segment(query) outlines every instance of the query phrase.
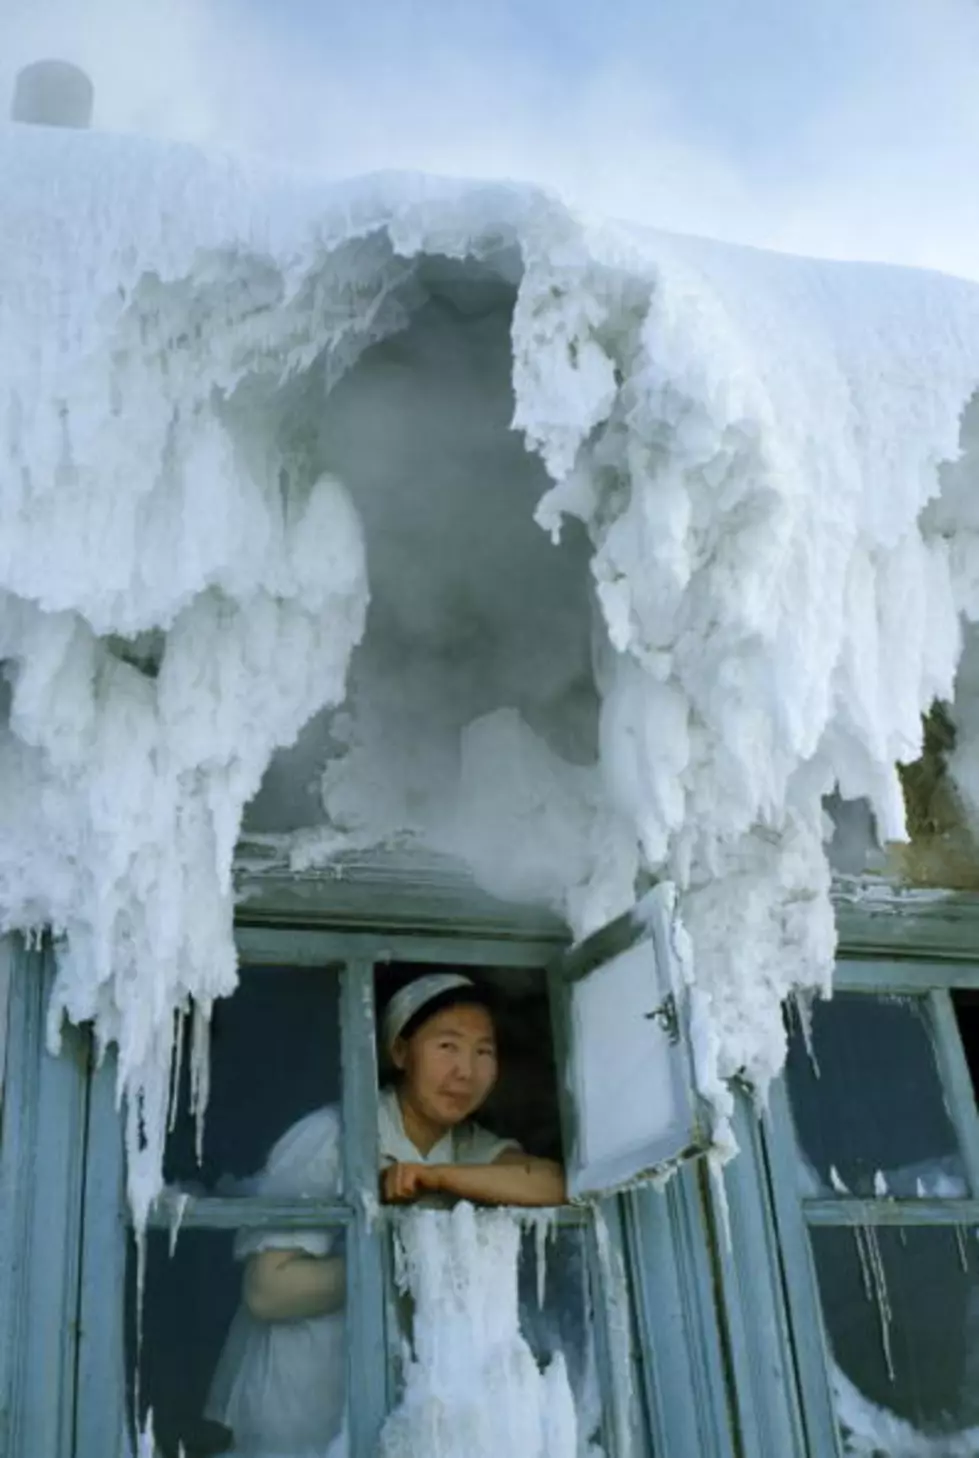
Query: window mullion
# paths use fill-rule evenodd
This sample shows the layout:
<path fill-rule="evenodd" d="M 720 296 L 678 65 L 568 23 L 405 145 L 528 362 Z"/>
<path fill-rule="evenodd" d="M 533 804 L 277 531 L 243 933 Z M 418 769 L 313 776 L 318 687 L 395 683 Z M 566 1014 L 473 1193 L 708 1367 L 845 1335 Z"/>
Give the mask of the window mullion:
<path fill-rule="evenodd" d="M 15 956 L 9 1034 L 8 1092 L 0 1141 L 0 1184 L 6 1196 L 0 1208 L 0 1235 L 4 1257 L 0 1279 L 0 1433 L 0 1447 L 6 1452 L 66 1458 L 71 1453 L 77 1347 L 77 1313 L 88 1041 L 76 1028 L 65 1028 L 61 1057 L 45 1052 L 45 1020 L 55 976 L 53 956 L 24 950 Z"/>
<path fill-rule="evenodd" d="M 808 1452 L 785 1301 L 779 1242 L 771 1211 L 764 1198 L 765 1168 L 757 1114 L 744 1096 L 738 1096 L 734 1127 L 740 1154 L 722 1169 L 723 1198 L 705 1201 L 705 1210 L 715 1223 L 716 1278 L 723 1297 L 728 1360 L 742 1452 L 754 1458 L 801 1458 Z M 822 1458 L 837 1452 L 831 1441 L 824 1449 L 812 1449 Z"/>
<path fill-rule="evenodd" d="M 599 1385 L 602 1396 L 604 1448 L 614 1458 L 623 1458 L 642 1450 L 634 1440 L 639 1416 L 630 1372 L 633 1337 L 626 1271 L 622 1218 L 617 1200 L 613 1199 L 594 1207 L 587 1229 L 586 1250 L 589 1292 Z"/>
<path fill-rule="evenodd" d="M 933 990 L 927 996 L 935 1039 L 937 1057 L 949 1114 L 958 1136 L 971 1194 L 979 1197 L 979 1126 L 973 1082 L 961 1040 L 950 993 L 946 990 Z"/>
<path fill-rule="evenodd" d="M 785 1296 L 791 1321 L 792 1340 L 810 1458 L 824 1458 L 840 1454 L 840 1441 L 829 1378 L 828 1345 L 825 1334 L 813 1253 L 799 1193 L 799 1157 L 785 1083 L 781 1078 L 771 1087 L 765 1131 L 771 1191 L 778 1231 L 777 1243 L 782 1262 Z"/>
<path fill-rule="evenodd" d="M 948 961 L 854 959 L 841 953 L 834 976 L 834 990 L 883 994 L 889 996 L 920 996 L 929 992 L 932 988 L 979 987 L 979 965 Z"/>
<path fill-rule="evenodd" d="M 178 1230 L 192 1229 L 237 1230 L 269 1227 L 287 1230 L 319 1230 L 329 1226 L 346 1225 L 352 1218 L 351 1208 L 344 1204 L 319 1201 L 314 1199 L 289 1199 L 254 1196 L 243 1197 L 183 1196 L 178 1189 L 168 1189 L 154 1202 L 147 1223 L 149 1229 Z"/>
<path fill-rule="evenodd" d="M 128 1224 L 125 1190 L 123 1141 L 116 1101 L 116 1058 L 111 1055 L 91 1074 L 82 1237 L 80 1312 L 75 1458 L 114 1458 L 125 1450 L 127 1374 L 124 1313 L 127 1242 L 133 1238 Z"/>
<path fill-rule="evenodd" d="M 641 1375 L 655 1437 L 655 1453 L 701 1453 L 716 1458 L 733 1458 L 735 1450 L 722 1364 L 717 1341 L 717 1313 L 707 1247 L 709 1238 L 701 1215 L 695 1167 L 680 1170 L 664 1191 L 640 1188 L 621 1197 L 625 1214 L 629 1275 L 642 1354 Z"/>
<path fill-rule="evenodd" d="M 347 1409 L 351 1458 L 374 1458 L 388 1403 L 382 1234 L 376 1211 L 378 1184 L 378 1080 L 375 1029 L 373 962 L 365 959 L 350 959 L 341 973 L 342 1108 L 344 1160 L 344 1196 L 355 1207 L 355 1218 L 347 1233 L 346 1252 L 347 1265 L 348 1399 Z"/>
<path fill-rule="evenodd" d="M 811 1227 L 920 1227 L 943 1228 L 979 1224 L 979 1200 L 934 1197 L 917 1199 L 863 1198 L 848 1197 L 844 1198 L 808 1198 L 803 1203 L 806 1222 Z"/>
<path fill-rule="evenodd" d="M 16 956 L 15 943 L 12 935 L 0 936 L 0 1120 L 2 1120 L 4 1097 L 8 1015 L 12 993 L 14 968 Z"/>
<path fill-rule="evenodd" d="M 3 945 L 9 960 L 9 1012 L 6 1033 L 11 1051 L 6 1066 L 6 1097 L 0 1108 L 0 1246 L 5 1254 L 0 1262 L 0 1452 L 14 1452 L 25 1440 L 24 1393 L 28 1347 L 27 1328 L 33 1318 L 30 1255 L 35 1214 L 32 1192 L 32 1167 L 39 1145 L 37 1126 L 43 1031 L 44 990 L 41 985 L 41 957 L 24 951 L 21 943 L 5 937 Z"/>

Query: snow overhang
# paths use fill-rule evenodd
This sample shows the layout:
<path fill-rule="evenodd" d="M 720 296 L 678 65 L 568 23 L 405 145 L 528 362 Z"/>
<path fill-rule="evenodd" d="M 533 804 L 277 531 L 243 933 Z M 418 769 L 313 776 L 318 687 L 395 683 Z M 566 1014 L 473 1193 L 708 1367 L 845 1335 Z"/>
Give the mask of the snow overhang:
<path fill-rule="evenodd" d="M 264 172 L 175 145 L 9 128 L 0 138 L 0 649 L 12 698 L 0 740 L 0 922 L 8 928 L 50 924 L 61 939 L 54 1030 L 63 1010 L 117 1043 L 130 1105 L 131 1193 L 143 1210 L 158 1177 L 174 1010 L 193 996 L 203 1010 L 234 985 L 232 858 L 243 815 L 276 752 L 346 701 L 350 660 L 369 620 L 371 542 L 353 488 L 310 437 L 311 389 L 324 405 L 395 336 L 408 340 L 434 299 L 464 333 L 484 320 L 507 320 L 511 421 L 541 479 L 524 525 L 584 544 L 582 596 L 592 595 L 595 744 L 591 762 L 574 762 L 517 712 L 475 735 L 471 824 L 485 814 L 486 766 L 518 766 L 549 843 L 573 851 L 545 892 L 577 931 L 616 911 L 645 875 L 676 880 L 714 1033 L 714 1100 L 722 1115 L 731 1074 L 763 1084 L 784 1056 L 780 1002 L 791 989 L 829 986 L 834 950 L 822 796 L 867 797 L 883 837 L 903 833 L 896 763 L 918 752 L 921 714 L 936 697 L 950 698 L 977 577 L 971 463 L 959 446 L 960 417 L 979 380 L 979 288 L 907 269 L 822 263 L 584 220 L 535 189 L 390 176 L 333 186 Z M 489 877 L 508 832 L 503 818 L 481 868 Z"/>

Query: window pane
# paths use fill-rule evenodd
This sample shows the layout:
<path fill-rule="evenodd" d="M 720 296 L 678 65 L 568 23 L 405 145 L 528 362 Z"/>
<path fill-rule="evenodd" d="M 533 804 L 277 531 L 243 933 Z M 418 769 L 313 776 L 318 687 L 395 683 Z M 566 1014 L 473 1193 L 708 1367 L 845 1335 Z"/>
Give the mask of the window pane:
<path fill-rule="evenodd" d="M 498 1452 L 502 1458 L 524 1458 L 525 1453 L 577 1452 L 581 1458 L 601 1458 L 602 1398 L 595 1353 L 593 1309 L 588 1273 L 586 1229 L 579 1227 L 530 1226 L 514 1212 L 458 1206 L 452 1211 L 415 1210 L 398 1217 L 394 1226 L 394 1269 L 397 1283 L 396 1310 L 405 1362 L 399 1375 L 401 1394 L 387 1423 L 384 1451 L 389 1454 L 463 1453 L 466 1434 L 476 1433 L 473 1449 Z"/>
<path fill-rule="evenodd" d="M 947 1458 L 979 1452 L 979 1429 L 961 1446 L 949 1444 L 948 1435 L 979 1426 L 979 1246 L 974 1233 L 949 1228 L 857 1229 L 815 1229 L 811 1233 L 827 1333 L 838 1369 L 835 1378 L 837 1409 L 848 1453 L 893 1458 L 940 1454 Z"/>
<path fill-rule="evenodd" d="M 979 1098 L 979 989 L 956 989 L 951 994 L 963 1050 L 970 1070 L 974 1094 Z"/>
<path fill-rule="evenodd" d="M 546 1370 L 560 1353 L 566 1367 L 577 1416 L 579 1452 L 584 1452 L 589 1441 L 601 1442 L 602 1413 L 601 1392 L 596 1361 L 591 1294 L 588 1273 L 586 1231 L 582 1228 L 555 1227 L 545 1234 L 527 1230 L 521 1241 L 519 1273 L 519 1293 L 521 1329 L 541 1368 Z"/>
<path fill-rule="evenodd" d="M 569 1080 L 575 1130 L 574 1147 L 569 1153 L 569 1189 L 572 1196 L 604 1192 L 628 1184 L 681 1156 L 700 1142 L 682 1026 L 670 1026 L 667 1009 L 672 1008 L 674 1025 L 679 1018 L 669 976 L 652 935 L 590 970 L 572 984 L 569 997 Z"/>
<path fill-rule="evenodd" d="M 303 1261 L 306 1289 L 330 1290 L 342 1305 L 343 1231 L 227 1232 L 192 1230 L 181 1232 L 172 1257 L 167 1233 L 149 1234 L 141 1347 L 137 1344 L 136 1256 L 129 1261 L 127 1338 L 131 1412 L 137 1409 L 141 1427 L 151 1409 L 159 1458 L 198 1458 L 215 1453 L 300 1455 L 305 1458 L 341 1458 L 346 1352 L 342 1309 L 307 1318 L 261 1319 L 242 1301 L 243 1273 L 249 1255 L 260 1249 L 304 1251 L 316 1261 Z M 294 1299 L 294 1285 L 285 1293 L 271 1286 L 264 1299 Z"/>
<path fill-rule="evenodd" d="M 787 1068 L 788 1088 L 802 1155 L 802 1182 L 806 1194 L 829 1193 L 843 1185 L 849 1193 L 865 1196 L 884 1193 L 898 1197 L 964 1195 L 967 1191 L 956 1135 L 944 1099 L 923 998 L 892 998 L 840 992 L 830 1000 L 815 1003 L 812 1018 L 812 1057 L 798 1028 L 792 1034 Z"/>
<path fill-rule="evenodd" d="M 228 1195 L 251 1193 L 251 1178 L 263 1168 L 274 1145 L 300 1118 L 327 1104 L 340 1105 L 339 978 L 337 971 L 303 968 L 249 967 L 242 970 L 240 986 L 230 998 L 220 1000 L 214 1007 L 211 1038 L 211 1086 L 204 1131 L 203 1164 L 196 1164 L 194 1120 L 189 1115 L 189 1052 L 185 1049 L 178 1119 L 168 1142 L 165 1169 L 167 1183 Z"/>
<path fill-rule="evenodd" d="M 629 1155 L 665 1133 L 676 1117 L 676 1098 L 669 1058 L 660 1048 L 667 1045 L 662 1027 L 650 1018 L 650 1005 L 655 1004 L 657 989 L 650 972 L 653 959 L 651 948 L 645 942 L 624 952 L 574 985 L 572 992 L 573 1028 L 580 1059 L 580 1134 L 583 1160 Z"/>

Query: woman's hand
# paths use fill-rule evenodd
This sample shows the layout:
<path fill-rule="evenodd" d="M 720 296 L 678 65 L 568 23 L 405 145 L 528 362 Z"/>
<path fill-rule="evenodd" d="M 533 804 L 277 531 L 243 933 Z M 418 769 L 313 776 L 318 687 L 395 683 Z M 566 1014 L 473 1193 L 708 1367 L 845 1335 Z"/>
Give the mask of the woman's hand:
<path fill-rule="evenodd" d="M 439 1192 L 457 1199 L 492 1205 L 549 1206 L 563 1204 L 566 1199 L 565 1175 L 560 1164 L 508 1148 L 493 1163 L 485 1165 L 400 1163 L 390 1165 L 382 1171 L 382 1200 L 394 1203 L 409 1203 L 430 1192 Z"/>
<path fill-rule="evenodd" d="M 382 1172 L 381 1181 L 382 1200 L 387 1203 L 410 1203 L 424 1194 L 440 1188 L 438 1173 L 440 1166 L 430 1166 L 423 1163 L 396 1162 L 385 1167 Z"/>

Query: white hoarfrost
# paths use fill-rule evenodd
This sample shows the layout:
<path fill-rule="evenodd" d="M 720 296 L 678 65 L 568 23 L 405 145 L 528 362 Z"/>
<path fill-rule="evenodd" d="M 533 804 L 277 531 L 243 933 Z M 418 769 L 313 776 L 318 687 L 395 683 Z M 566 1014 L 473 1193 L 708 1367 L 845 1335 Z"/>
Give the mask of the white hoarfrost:
<path fill-rule="evenodd" d="M 863 1396 L 838 1367 L 833 1367 L 832 1385 L 844 1452 L 847 1458 L 974 1458 L 979 1449 L 979 1428 L 931 1434 L 921 1431 L 889 1410 L 879 1407 Z"/>
<path fill-rule="evenodd" d="M 118 1041 L 130 1112 L 130 1191 L 139 1216 L 157 1187 L 173 1016 L 194 996 L 204 1009 L 235 982 L 229 870 L 241 817 L 272 758 L 315 715 L 344 701 L 351 655 L 372 613 L 342 716 L 327 717 L 321 853 L 410 834 L 464 855 L 491 888 L 549 899 L 580 934 L 625 908 L 646 873 L 674 879 L 691 941 L 702 1073 L 724 1115 L 724 1079 L 739 1073 L 763 1086 L 784 1057 L 780 1002 L 791 989 L 828 986 L 834 952 L 821 797 L 867 797 L 883 838 L 903 834 L 897 763 L 918 754 L 921 710 L 953 692 L 962 614 L 979 615 L 976 484 L 959 419 L 979 380 L 979 288 L 947 278 L 891 268 L 826 264 L 583 220 L 535 189 L 385 177 L 342 186 L 273 177 L 181 147 L 11 128 L 0 137 L 0 646 L 10 701 L 0 741 L 0 927 L 53 927 L 61 967 L 52 1017 L 95 1018 L 102 1038 Z M 497 382 L 491 318 L 470 375 L 469 434 L 447 435 L 452 410 L 428 392 L 424 433 L 404 410 L 394 440 L 355 407 L 372 358 L 397 399 L 411 399 L 411 339 L 478 338 L 493 309 L 511 334 Z M 471 620 L 447 597 L 433 619 L 381 589 L 413 573 L 419 602 L 442 571 L 484 594 Z M 589 562 L 595 608 L 587 674 L 562 648 L 564 622 L 581 627 Z M 455 546 L 492 505 L 523 530 Z M 481 671 L 489 620 L 506 628 L 494 673 Z M 419 464 L 433 439 L 452 470 L 431 476 Z M 400 698 L 390 687 L 407 655 L 413 665 Z M 505 434 L 502 402 L 531 454 Z M 972 694 L 958 704 L 967 746 Z"/>
<path fill-rule="evenodd" d="M 517 1276 L 521 1226 L 506 1212 L 476 1213 L 470 1204 L 460 1204 L 451 1212 L 421 1211 L 406 1215 L 397 1233 L 403 1255 L 403 1282 L 413 1299 L 412 1359 L 406 1367 L 404 1398 L 385 1423 L 380 1446 L 381 1458 L 496 1458 L 501 1453 L 541 1458 L 602 1458 L 580 1430 L 564 1356 L 557 1352 L 542 1370 L 521 1331 Z"/>

